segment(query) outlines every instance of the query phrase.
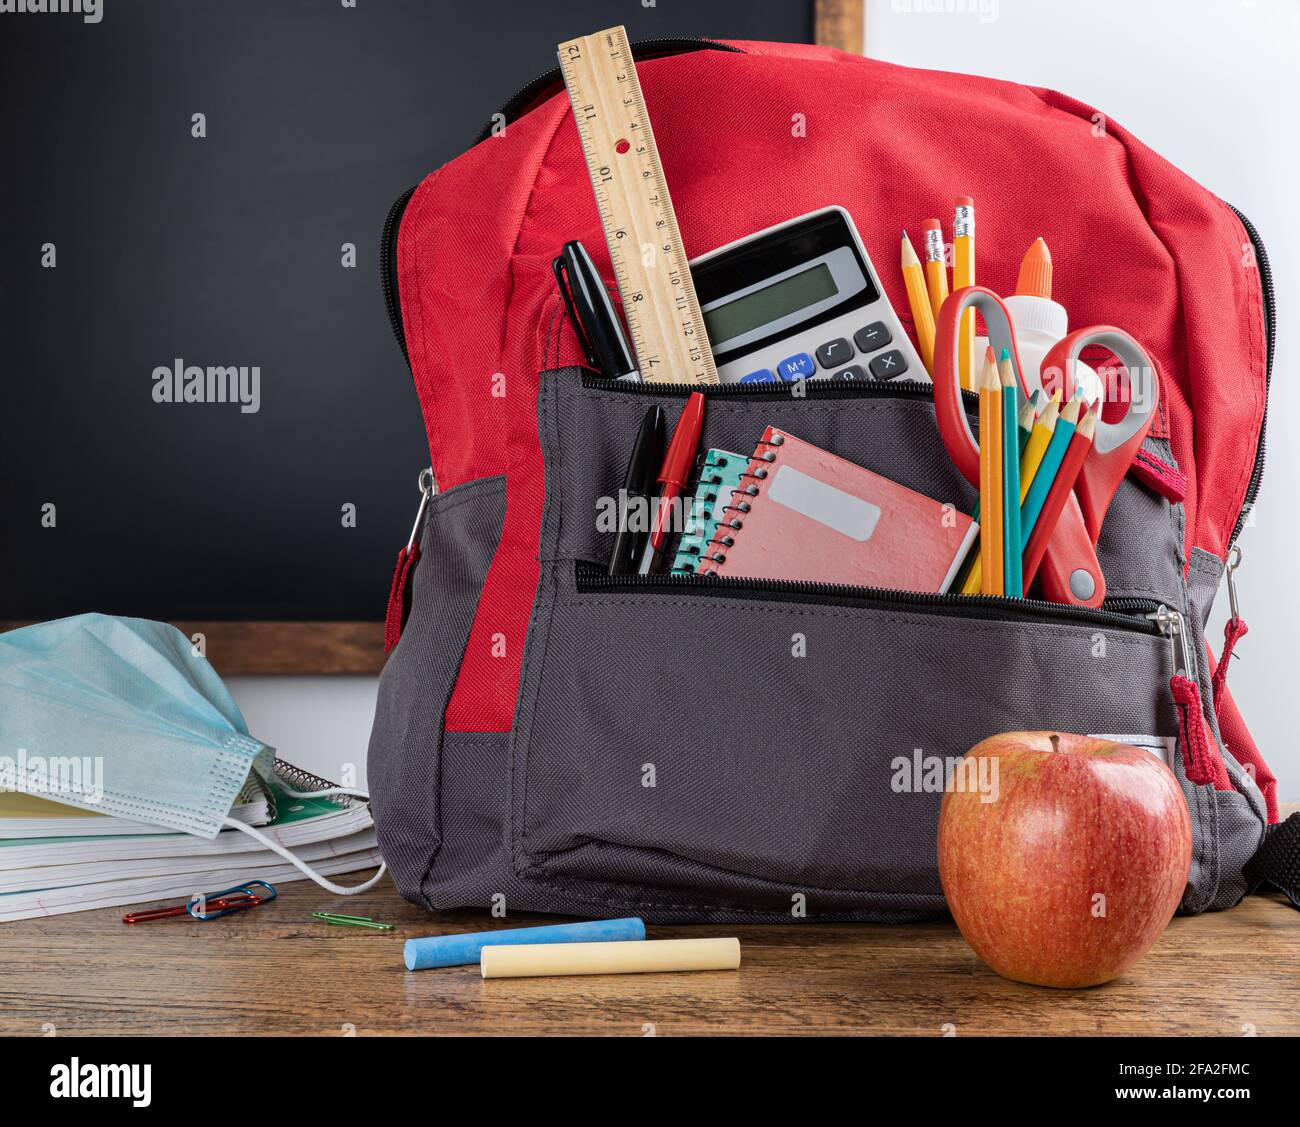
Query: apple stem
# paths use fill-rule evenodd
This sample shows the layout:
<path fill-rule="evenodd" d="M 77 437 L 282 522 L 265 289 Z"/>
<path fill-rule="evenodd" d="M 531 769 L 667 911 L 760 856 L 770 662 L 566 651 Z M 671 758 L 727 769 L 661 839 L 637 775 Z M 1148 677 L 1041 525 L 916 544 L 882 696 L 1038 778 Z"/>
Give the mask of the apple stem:
<path fill-rule="evenodd" d="M 1052 734 L 1049 738 L 1052 743 L 1054 752 L 1059 752 L 1059 744 L 1060 738 L 1058 734 Z"/>

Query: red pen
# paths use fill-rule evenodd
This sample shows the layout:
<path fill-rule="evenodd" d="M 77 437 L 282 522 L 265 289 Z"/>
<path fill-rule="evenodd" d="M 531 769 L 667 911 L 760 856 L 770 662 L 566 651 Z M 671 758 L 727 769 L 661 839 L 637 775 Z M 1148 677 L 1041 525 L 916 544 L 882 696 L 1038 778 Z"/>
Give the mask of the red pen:
<path fill-rule="evenodd" d="M 688 398 L 676 425 L 657 479 L 660 488 L 655 516 L 649 540 L 638 570 L 638 574 L 647 574 L 656 568 L 669 532 L 674 503 L 682 494 L 694 464 L 703 424 L 705 397 L 701 392 L 693 392 Z"/>

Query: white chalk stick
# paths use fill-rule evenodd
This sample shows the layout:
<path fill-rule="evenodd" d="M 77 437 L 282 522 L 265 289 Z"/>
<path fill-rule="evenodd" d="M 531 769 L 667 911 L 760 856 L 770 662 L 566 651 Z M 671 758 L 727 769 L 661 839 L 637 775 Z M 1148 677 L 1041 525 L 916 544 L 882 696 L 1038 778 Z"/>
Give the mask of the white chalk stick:
<path fill-rule="evenodd" d="M 640 973 L 674 971 L 738 969 L 741 959 L 739 939 L 734 938 L 695 939 L 547 944 L 483 947 L 480 961 L 482 978 Z"/>

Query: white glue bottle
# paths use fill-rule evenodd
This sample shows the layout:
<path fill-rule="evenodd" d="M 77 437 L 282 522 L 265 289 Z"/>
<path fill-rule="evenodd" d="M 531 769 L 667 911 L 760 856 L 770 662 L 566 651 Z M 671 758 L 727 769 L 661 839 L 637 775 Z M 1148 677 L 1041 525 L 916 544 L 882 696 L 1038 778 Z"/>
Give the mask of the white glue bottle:
<path fill-rule="evenodd" d="M 1040 374 L 1041 364 L 1049 350 L 1068 334 L 1068 315 L 1066 309 L 1052 298 L 1052 261 L 1046 242 L 1040 237 L 1030 247 L 1022 260 L 1014 295 L 1003 299 L 1014 328 L 1019 358 L 1031 385 Z M 1092 402 L 1102 397 L 1103 389 L 1101 379 L 1093 369 L 1080 362 L 1075 373 L 1077 384 L 1082 389 L 1085 402 Z M 986 346 L 981 340 L 977 345 L 977 354 Z"/>

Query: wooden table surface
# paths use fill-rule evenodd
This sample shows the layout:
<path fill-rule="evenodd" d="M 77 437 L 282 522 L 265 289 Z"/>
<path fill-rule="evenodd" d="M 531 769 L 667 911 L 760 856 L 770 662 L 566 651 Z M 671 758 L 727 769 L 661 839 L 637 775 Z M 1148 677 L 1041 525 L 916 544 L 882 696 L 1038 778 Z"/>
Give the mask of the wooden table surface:
<path fill-rule="evenodd" d="M 407 937 L 487 928 L 484 912 L 429 914 L 403 901 L 387 880 L 371 892 L 352 899 L 331 897 L 306 881 L 282 886 L 278 902 L 208 923 L 178 919 L 132 926 L 122 925 L 120 908 L 0 924 L 0 1034 L 148 1034 L 606 1034 L 610 1035 L 783 1034 L 976 1034 L 1300 1034 L 1300 914 L 1279 898 L 1255 896 L 1228 912 L 1176 919 L 1152 951 L 1120 980 L 1088 991 L 1059 991 L 1008 982 L 984 968 L 949 921 L 912 925 L 651 926 L 651 938 L 738 934 L 744 955 L 740 971 L 483 981 L 475 967 L 406 972 L 401 943 Z M 310 918 L 315 909 L 366 915 L 397 925 L 392 933 L 331 926 Z M 504 920 L 504 927 L 554 921 L 546 917 Z"/>

